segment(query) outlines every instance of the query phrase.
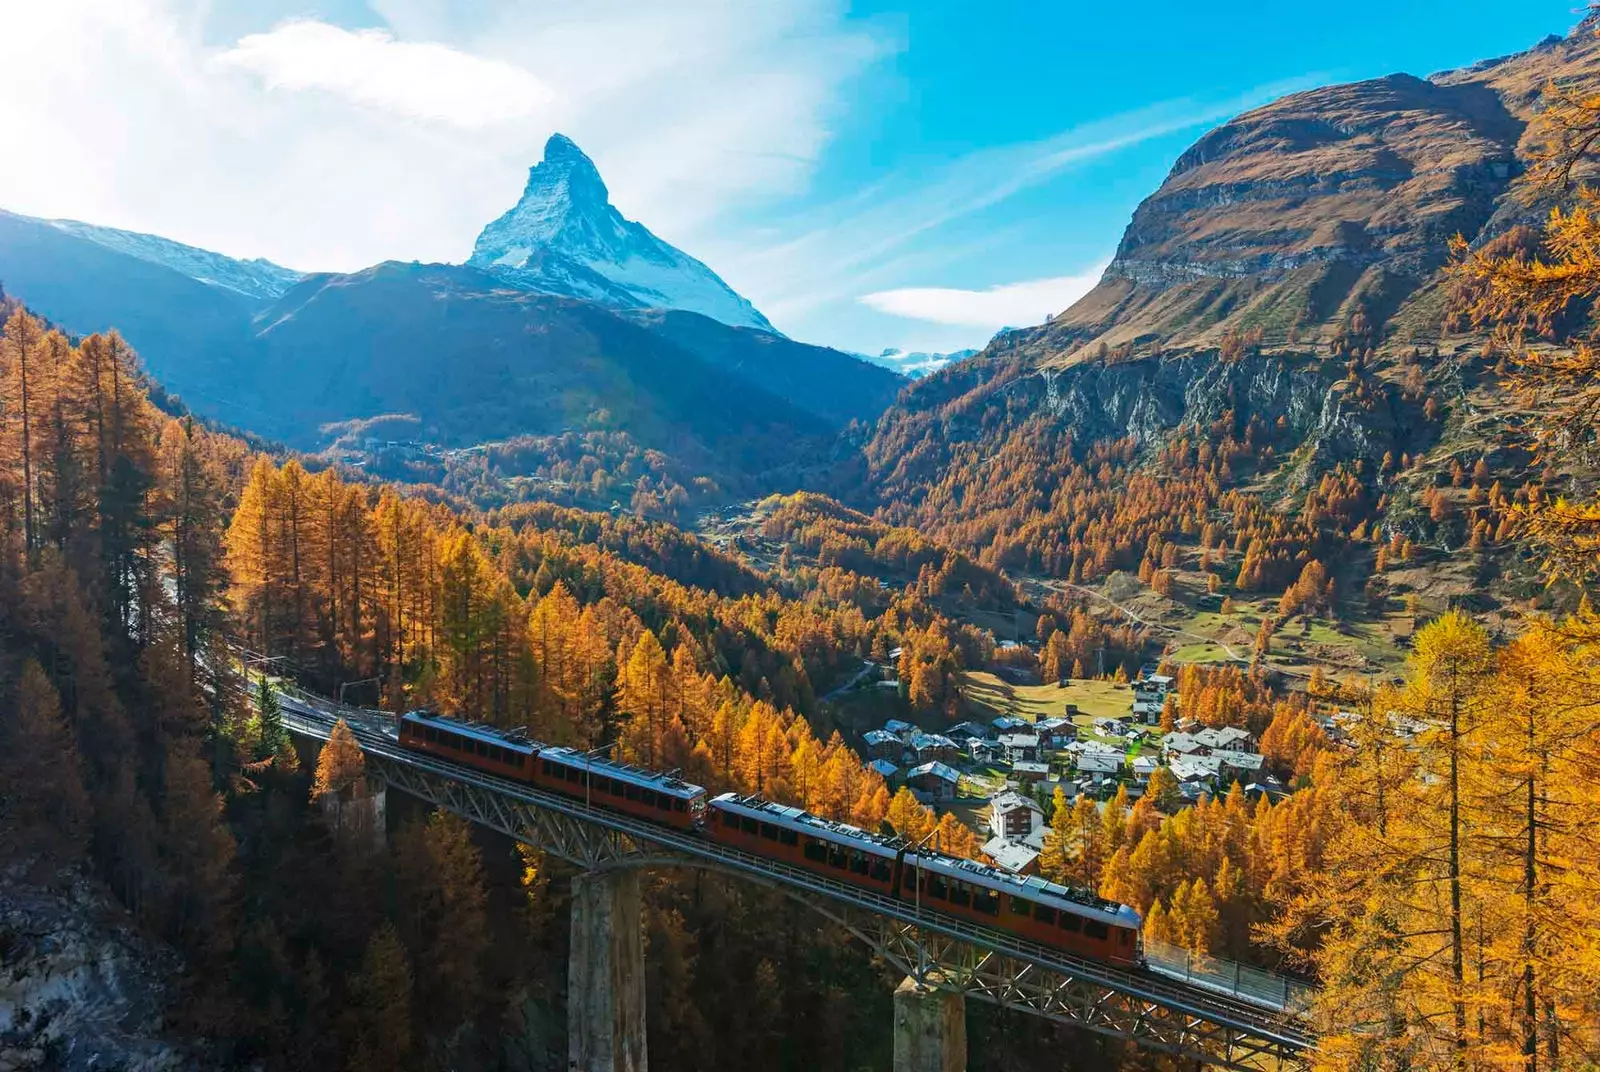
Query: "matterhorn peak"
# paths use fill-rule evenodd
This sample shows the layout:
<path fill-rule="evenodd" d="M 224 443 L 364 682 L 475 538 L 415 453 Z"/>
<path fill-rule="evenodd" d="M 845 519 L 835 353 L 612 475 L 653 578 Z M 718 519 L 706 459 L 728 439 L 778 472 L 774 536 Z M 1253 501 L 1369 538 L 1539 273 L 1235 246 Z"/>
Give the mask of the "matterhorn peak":
<path fill-rule="evenodd" d="M 656 237 L 641 224 L 626 220 L 610 202 L 607 188 L 592 160 L 569 137 L 556 132 L 546 142 L 542 160 L 531 168 L 518 204 L 482 230 L 468 263 L 523 289 L 587 299 L 618 308 L 638 309 L 659 308 L 688 310 L 732 325 L 774 330 L 764 317 L 704 264 Z"/>

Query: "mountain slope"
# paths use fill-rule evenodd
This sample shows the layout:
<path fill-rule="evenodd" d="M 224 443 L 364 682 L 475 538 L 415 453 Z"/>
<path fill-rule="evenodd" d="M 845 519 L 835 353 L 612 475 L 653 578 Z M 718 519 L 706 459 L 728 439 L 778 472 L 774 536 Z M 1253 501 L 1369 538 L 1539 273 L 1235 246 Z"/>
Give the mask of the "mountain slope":
<path fill-rule="evenodd" d="M 241 260 L 156 236 L 68 220 L 41 221 L 65 232 L 150 263 L 167 267 L 200 283 L 235 292 L 247 298 L 264 301 L 278 298 L 306 274 L 283 267 L 265 259 Z"/>
<path fill-rule="evenodd" d="M 872 421 L 891 404 L 907 380 L 897 373 L 838 350 L 796 342 L 783 336 L 746 327 L 733 327 L 695 313 L 676 310 L 623 311 L 622 316 L 679 345 L 713 365 L 735 374 L 834 424 L 843 425 L 854 419 Z"/>
<path fill-rule="evenodd" d="M 490 272 L 523 289 L 587 299 L 620 309 L 664 308 L 691 311 L 731 325 L 774 331 L 767 319 L 703 263 L 657 238 L 643 224 L 627 220 L 610 204 L 608 191 L 592 161 L 569 139 L 557 133 L 546 142 L 543 161 L 532 168 L 518 204 L 482 230 L 467 264 Z"/>
<path fill-rule="evenodd" d="M 1139 206 L 1100 285 L 1069 309 L 1015 341 L 1048 362 L 1096 356 L 1101 345 L 1139 352 L 1217 346 L 1230 334 L 1256 333 L 1268 344 L 1327 342 L 1356 335 L 1364 346 L 1388 332 L 1409 340 L 1437 338 L 1441 308 L 1432 282 L 1455 233 L 1479 243 L 1542 214 L 1522 200 L 1520 179 L 1529 168 L 1528 125 L 1548 80 L 1600 77 L 1600 44 L 1587 22 L 1565 38 L 1551 38 L 1526 53 L 1423 79 L 1403 74 L 1293 94 L 1233 119 L 1207 134 L 1179 158 L 1163 185 Z"/>
<path fill-rule="evenodd" d="M 544 435 L 582 429 L 623 429 L 644 446 L 673 454 L 716 458 L 738 467 L 759 468 L 786 463 L 793 440 L 827 435 L 829 424 L 763 389 L 707 362 L 667 339 L 592 303 L 496 286 L 493 278 L 472 267 L 387 263 L 357 273 L 310 276 L 257 316 L 251 384 L 270 416 L 272 433 L 297 446 L 318 446 L 322 424 L 394 413 L 417 414 L 426 440 L 456 447 L 522 435 Z M 732 395 L 746 400 L 739 407 L 725 404 Z"/>

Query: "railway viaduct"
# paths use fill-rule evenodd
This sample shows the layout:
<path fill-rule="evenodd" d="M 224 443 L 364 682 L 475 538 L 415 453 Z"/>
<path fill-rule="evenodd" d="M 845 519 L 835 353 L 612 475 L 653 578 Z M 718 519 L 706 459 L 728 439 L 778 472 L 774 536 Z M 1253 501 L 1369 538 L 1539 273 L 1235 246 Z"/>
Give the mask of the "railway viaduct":
<path fill-rule="evenodd" d="M 893 999 L 894 1072 L 965 1072 L 965 1001 L 974 998 L 1126 1040 L 1224 1070 L 1303 1069 L 1315 1039 L 1305 1015 L 1313 993 L 1302 984 L 1240 965 L 1152 956 L 1149 970 L 1122 970 L 919 909 L 906 903 L 683 833 L 399 748 L 392 717 L 339 705 L 290 687 L 280 693 L 287 729 L 302 737 L 325 742 L 339 717 L 352 727 L 373 776 L 395 788 L 571 863 L 581 870 L 572 883 L 568 980 L 568 1067 L 575 1072 L 645 1072 L 647 1059 L 640 875 L 646 867 L 697 867 L 768 885 L 845 928 L 887 963 L 906 974 Z"/>

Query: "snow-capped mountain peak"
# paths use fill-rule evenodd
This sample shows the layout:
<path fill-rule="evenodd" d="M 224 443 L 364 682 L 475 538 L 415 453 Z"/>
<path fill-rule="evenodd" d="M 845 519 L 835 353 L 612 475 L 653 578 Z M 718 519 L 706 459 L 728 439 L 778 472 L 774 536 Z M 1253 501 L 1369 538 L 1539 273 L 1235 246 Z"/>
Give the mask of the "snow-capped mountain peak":
<path fill-rule="evenodd" d="M 610 202 L 608 191 L 595 165 L 570 138 L 554 133 L 546 143 L 543 160 L 532 168 L 519 203 L 482 230 L 467 264 L 491 272 L 519 288 L 588 299 L 619 308 L 662 308 L 692 311 L 734 326 L 745 326 L 776 333 L 766 318 L 703 263 L 662 241 L 641 224 L 626 220 Z"/>

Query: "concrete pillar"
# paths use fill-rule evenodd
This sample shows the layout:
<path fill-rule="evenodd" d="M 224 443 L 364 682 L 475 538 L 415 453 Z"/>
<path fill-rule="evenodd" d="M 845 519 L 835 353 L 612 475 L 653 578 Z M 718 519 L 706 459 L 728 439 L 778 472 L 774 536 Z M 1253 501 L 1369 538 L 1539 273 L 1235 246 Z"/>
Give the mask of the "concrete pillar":
<path fill-rule="evenodd" d="M 627 871 L 579 874 L 572 879 L 568 1000 L 569 1071 L 574 1072 L 645 1072 L 647 1065 L 645 988 L 639 872 Z"/>
<path fill-rule="evenodd" d="M 920 985 L 913 977 L 907 977 L 894 993 L 893 1072 L 965 1072 L 967 1051 L 964 995 L 937 989 L 932 985 Z M 929 984 L 938 981 L 937 972 L 929 972 Z"/>

